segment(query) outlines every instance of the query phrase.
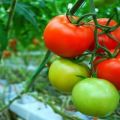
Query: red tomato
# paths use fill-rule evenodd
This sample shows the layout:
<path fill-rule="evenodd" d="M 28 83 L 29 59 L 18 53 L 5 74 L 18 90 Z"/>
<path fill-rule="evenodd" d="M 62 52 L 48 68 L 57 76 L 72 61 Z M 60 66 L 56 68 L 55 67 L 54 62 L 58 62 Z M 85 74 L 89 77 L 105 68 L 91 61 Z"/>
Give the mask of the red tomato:
<path fill-rule="evenodd" d="M 73 24 L 71 24 L 68 20 L 65 15 L 59 15 L 61 16 L 57 16 L 50 21 L 46 27 L 44 33 L 44 37 L 45 43 L 48 49 L 60 56 L 65 57 L 72 58 L 80 55 L 89 48 L 92 43 L 93 43 L 94 39 L 94 33 L 91 27 L 87 25 L 77 26 Z"/>
<path fill-rule="evenodd" d="M 107 80 L 114 84 L 117 88 L 119 91 L 120 89 L 120 59 L 118 58 L 112 58 L 114 59 L 109 59 L 102 62 L 97 65 L 97 76 L 98 78 L 102 78 Z"/>
<path fill-rule="evenodd" d="M 104 54 L 103 57 L 99 56 L 96 57 L 93 62 L 95 70 L 96 68 L 96 66 L 101 62 L 107 60 L 105 59 L 110 59 L 108 58 L 104 58 Z M 114 57 L 116 58 L 120 58 L 120 53 L 119 53 Z M 116 49 L 112 49 L 109 51 L 113 54 L 115 50 Z"/>
<path fill-rule="evenodd" d="M 118 44 L 119 43 L 109 37 L 105 34 L 100 35 L 99 33 L 98 38 L 99 44 L 106 47 L 110 50 L 111 49 L 115 49 L 115 48 Z M 115 30 L 111 32 L 111 35 L 117 39 L 119 42 L 120 40 L 120 27 Z M 98 23 L 101 25 L 106 25 L 106 24 L 109 19 L 107 18 L 99 18 L 101 19 L 97 19 Z M 108 25 L 108 26 L 112 26 L 111 27 L 116 25 L 117 24 L 116 21 L 113 20 L 112 19 Z M 90 50 L 93 50 L 94 48 L 94 44 L 92 44 L 92 47 L 91 45 Z M 103 50 L 101 49 L 99 49 L 98 52 L 103 52 Z M 98 33 L 102 32 L 100 31 L 102 30 L 98 30 Z M 92 23 L 93 25 L 93 22 L 89 22 Z"/>

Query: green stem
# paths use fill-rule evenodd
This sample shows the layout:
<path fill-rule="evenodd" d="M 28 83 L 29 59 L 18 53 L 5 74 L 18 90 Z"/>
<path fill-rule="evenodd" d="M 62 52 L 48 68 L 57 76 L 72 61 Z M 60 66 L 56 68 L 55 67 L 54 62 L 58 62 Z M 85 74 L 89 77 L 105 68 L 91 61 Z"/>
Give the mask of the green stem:
<path fill-rule="evenodd" d="M 113 27 L 109 26 L 103 25 L 98 24 L 97 27 L 101 29 L 111 29 Z"/>
<path fill-rule="evenodd" d="M 110 49 L 108 49 L 105 47 L 99 44 L 99 46 L 98 44 L 99 48 L 101 48 L 107 53 L 110 58 L 113 58 L 113 56 L 109 50 Z"/>
<path fill-rule="evenodd" d="M 93 60 L 95 56 L 98 49 L 101 48 L 103 49 L 108 53 L 109 57 L 112 57 L 112 55 L 107 48 L 104 47 L 99 44 L 98 39 L 98 30 L 97 30 L 99 26 L 102 30 L 102 27 L 98 24 L 97 17 L 95 14 L 96 14 L 95 9 L 94 1 L 92 0 L 90 0 L 90 12 L 94 14 L 92 17 L 93 17 L 93 19 L 95 26 L 94 34 L 95 44 L 95 49 L 93 51 L 90 62 L 92 71 L 92 75 L 94 75 L 95 71 L 94 70 Z"/>
<path fill-rule="evenodd" d="M 107 28 L 100 33 L 100 34 L 104 34 L 109 33 L 115 30 L 119 27 L 120 27 L 120 26 L 119 22 L 118 24 L 112 27 L 108 26 L 104 26 L 100 25 L 97 26 L 101 29 Z"/>
<path fill-rule="evenodd" d="M 110 27 L 112 28 L 108 31 L 111 32 L 115 30 L 119 27 L 120 27 L 120 23 L 119 23 L 113 27 Z"/>
<path fill-rule="evenodd" d="M 108 26 L 115 14 L 112 14 L 110 18 L 108 20 L 106 24 L 106 26 Z"/>
<path fill-rule="evenodd" d="M 97 45 L 99 45 L 98 40 L 98 31 L 96 26 L 94 32 L 95 43 L 95 47 L 97 50 L 99 46 Z M 96 51 L 96 50 L 95 49 L 95 51 Z"/>
<path fill-rule="evenodd" d="M 1 112 L 5 109 L 9 107 L 15 100 L 20 98 L 24 93 L 28 92 L 30 88 L 35 80 L 35 79 L 40 72 L 42 71 L 45 66 L 45 64 L 49 61 L 51 54 L 52 53 L 48 50 L 46 53 L 46 54 L 43 60 L 36 71 L 35 70 L 35 74 L 34 72 L 32 76 L 30 79 L 29 78 L 27 82 L 26 80 L 26 85 L 23 91 L 20 92 L 19 95 L 18 95 L 13 99 L 10 101 L 8 101 L 10 102 L 6 105 L 1 109 L 0 108 L 0 112 Z"/>
<path fill-rule="evenodd" d="M 99 25 L 100 28 L 100 26 L 97 21 L 97 16 L 95 15 L 94 14 L 93 18 L 95 26 L 94 36 L 95 40 L 95 48 L 94 52 L 98 51 L 97 50 L 97 49 L 102 48 L 104 51 L 105 49 L 105 51 L 108 55 L 109 57 L 113 57 L 109 50 L 105 47 L 101 46 L 98 41 L 98 30 L 97 30 Z M 97 13 L 95 11 L 95 6 L 93 0 L 90 0 L 91 12 L 91 13 L 95 13 L 93 14 Z M 101 29 L 102 29 L 102 28 L 101 27 Z M 95 54 L 96 54 L 96 53 L 95 52 Z"/>
<path fill-rule="evenodd" d="M 86 17 L 97 15 L 93 13 L 88 13 L 86 14 L 85 14 L 78 19 L 76 23 L 77 24 L 79 24 L 81 20 L 85 18 Z"/>
<path fill-rule="evenodd" d="M 12 0 L 12 1 L 9 11 L 9 15 L 6 27 L 7 33 L 7 35 L 11 26 L 12 20 L 13 20 L 14 12 L 16 6 L 17 0 Z"/>
<path fill-rule="evenodd" d="M 71 15 L 74 15 L 75 13 L 82 4 L 83 4 L 84 0 L 78 0 L 74 5 L 69 12 L 70 12 Z"/>
<path fill-rule="evenodd" d="M 120 44 L 120 41 L 115 37 L 111 34 L 110 33 L 106 33 L 107 36 L 115 41 Z"/>
<path fill-rule="evenodd" d="M 115 49 L 113 55 L 113 57 L 115 57 L 120 54 L 120 43 Z"/>
<path fill-rule="evenodd" d="M 24 91 L 25 93 L 29 91 L 29 90 L 33 84 L 35 80 L 35 79 L 38 75 L 43 69 L 49 60 L 51 56 L 50 57 L 51 52 L 48 50 L 42 62 L 37 69 L 33 74 L 31 78 L 27 81 L 26 80 L 26 85 Z"/>
<path fill-rule="evenodd" d="M 98 47 L 98 42 L 97 31 L 97 27 L 95 27 L 94 35 L 95 41 L 95 49 L 94 49 L 92 54 L 91 55 L 90 63 L 91 67 L 91 71 L 93 78 L 94 76 L 95 71 L 94 68 L 93 61 L 96 53 L 99 46 Z"/>
<path fill-rule="evenodd" d="M 20 92 L 20 95 L 18 95 L 14 98 L 11 100 L 10 100 L 8 104 L 4 106 L 2 107 L 4 108 L 0 109 L 0 112 L 4 111 L 6 109 L 16 100 L 20 98 L 22 94 Z"/>
<path fill-rule="evenodd" d="M 84 0 L 78 0 L 69 11 L 69 8 L 66 13 L 66 16 L 69 22 L 73 24 L 75 23 L 73 22 L 74 20 L 72 17 L 81 5 L 83 4 Z"/>

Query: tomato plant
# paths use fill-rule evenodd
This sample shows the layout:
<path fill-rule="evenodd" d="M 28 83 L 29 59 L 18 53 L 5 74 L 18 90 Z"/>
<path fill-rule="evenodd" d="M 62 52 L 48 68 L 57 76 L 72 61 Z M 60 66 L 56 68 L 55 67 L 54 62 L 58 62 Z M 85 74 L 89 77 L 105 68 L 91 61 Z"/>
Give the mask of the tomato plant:
<path fill-rule="evenodd" d="M 117 40 L 115 40 L 111 38 L 107 35 L 105 34 L 107 33 L 101 34 L 99 34 L 103 31 L 99 29 L 98 30 L 98 40 L 99 44 L 109 49 L 110 50 L 111 49 L 115 49 L 115 48 L 118 44 L 120 41 L 120 33 L 119 35 L 120 31 L 120 27 L 115 30 L 109 33 Z M 107 18 L 100 18 L 98 19 L 97 20 L 100 25 L 106 25 L 109 19 Z M 117 23 L 115 22 L 117 21 L 111 20 L 107 26 L 111 27 L 116 25 Z M 96 43 L 92 44 L 90 48 L 92 50 L 93 50 L 95 46 L 94 44 Z M 100 52 L 103 52 L 103 50 L 101 49 L 97 50 Z M 95 23 L 91 22 L 89 23 L 93 24 Z"/>
<path fill-rule="evenodd" d="M 92 116 L 97 116 L 95 117 L 101 116 L 105 116 L 112 113 L 116 108 L 119 102 L 119 96 L 118 92 L 114 86 L 109 82 L 105 80 L 96 78 L 89 78 L 85 79 L 76 84 L 74 88 L 73 87 L 72 95 L 72 99 L 74 104 L 79 111 L 85 114 Z"/>
<path fill-rule="evenodd" d="M 100 79 L 101 78 L 108 80 L 116 86 L 118 90 L 119 89 L 120 91 L 120 59 L 118 58 L 112 58 L 114 59 L 109 59 L 102 62 L 97 65 L 97 75 Z"/>
<path fill-rule="evenodd" d="M 59 59 L 55 61 L 51 64 L 49 71 L 49 80 L 52 85 L 57 89 L 60 91 L 65 92 L 71 92 L 71 91 L 73 87 L 77 82 L 81 80 L 82 79 L 78 76 L 82 76 L 87 77 L 90 75 L 89 68 L 85 66 L 84 65 L 84 64 L 77 65 L 79 64 L 77 64 L 72 62 L 72 61 L 65 59 Z"/>
<path fill-rule="evenodd" d="M 93 31 L 90 26 L 86 25 L 77 26 L 69 22 L 69 21 L 65 15 L 59 15 L 61 16 L 57 16 L 50 21 L 46 27 L 44 31 L 44 37 L 45 43 L 48 49 L 49 49 L 53 52 L 60 56 L 64 57 L 68 57 L 70 58 L 75 57 L 82 54 L 82 53 L 88 49 L 93 42 L 94 38 L 94 34 Z"/>

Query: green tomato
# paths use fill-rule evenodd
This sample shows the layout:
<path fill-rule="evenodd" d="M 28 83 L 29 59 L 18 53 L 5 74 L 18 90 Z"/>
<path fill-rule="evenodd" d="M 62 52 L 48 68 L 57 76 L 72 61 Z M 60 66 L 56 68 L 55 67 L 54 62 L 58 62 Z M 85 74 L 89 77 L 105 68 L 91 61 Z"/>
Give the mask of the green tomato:
<path fill-rule="evenodd" d="M 71 92 L 73 87 L 76 83 L 82 79 L 83 78 L 77 77 L 80 76 L 88 77 L 90 74 L 89 68 L 85 66 L 82 64 L 83 65 L 79 65 L 77 64 L 72 62 L 72 61 L 65 59 L 61 59 L 54 61 L 51 65 L 49 71 L 49 75 L 48 75 L 50 83 L 58 90 L 64 92 Z"/>
<path fill-rule="evenodd" d="M 81 81 L 74 86 L 72 93 L 72 99 L 74 104 L 79 111 L 87 115 L 88 115 L 97 117 L 102 116 L 100 117 L 105 116 L 112 113 L 116 108 L 119 102 L 119 94 L 115 87 L 109 82 L 105 80 L 96 78 L 88 78 Z"/>

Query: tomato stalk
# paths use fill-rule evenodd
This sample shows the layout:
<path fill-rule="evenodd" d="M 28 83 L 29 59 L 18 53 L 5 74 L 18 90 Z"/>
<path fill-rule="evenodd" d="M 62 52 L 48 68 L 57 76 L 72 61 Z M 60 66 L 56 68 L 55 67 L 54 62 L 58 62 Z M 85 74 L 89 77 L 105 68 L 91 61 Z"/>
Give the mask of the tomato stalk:
<path fill-rule="evenodd" d="M 16 5 L 17 1 L 18 0 L 12 0 L 11 5 L 8 12 L 9 14 L 9 15 L 6 27 L 7 33 L 8 34 L 10 29 L 13 18 Z"/>
<path fill-rule="evenodd" d="M 0 52 L 0 59 L 1 61 L 3 52 L 7 46 L 8 42 L 8 36 L 11 25 L 13 18 L 16 5 L 17 1 L 18 0 L 12 0 L 9 10 L 8 12 L 7 10 L 8 14 L 8 19 L 5 27 L 5 31 L 7 38 L 6 36 L 5 47 L 3 44 L 3 47 L 1 51 Z"/>
<path fill-rule="evenodd" d="M 90 63 L 91 64 L 92 76 L 94 76 L 94 70 L 93 61 L 98 48 L 99 48 L 98 45 L 98 38 L 97 34 L 98 36 L 97 26 L 96 25 L 98 24 L 96 15 L 92 16 L 92 17 L 95 24 L 94 36 L 95 40 L 95 48 L 91 56 Z M 92 13 L 96 14 L 95 10 L 95 6 L 93 0 L 90 0 L 90 9 L 91 13 Z"/>
<path fill-rule="evenodd" d="M 120 24 L 119 22 L 116 26 L 110 27 L 112 28 L 108 31 L 111 32 L 117 29 L 120 25 Z"/>
<path fill-rule="evenodd" d="M 110 26 L 105 26 L 107 25 L 103 26 L 105 25 L 99 25 L 98 23 L 97 27 L 101 29 L 102 30 L 104 30 L 99 34 L 105 34 L 113 31 L 117 29 L 120 25 L 119 22 L 118 24 L 112 27 Z"/>
<path fill-rule="evenodd" d="M 79 8 L 84 2 L 84 0 L 78 0 L 73 6 L 70 10 L 67 11 L 66 16 L 69 22 L 72 23 L 73 23 L 72 17 Z"/>
<path fill-rule="evenodd" d="M 120 54 L 120 43 L 115 49 L 114 54 L 113 52 L 113 57 L 115 57 Z"/>
<path fill-rule="evenodd" d="M 46 54 L 43 60 L 37 69 L 33 74 L 31 77 L 32 78 L 30 78 L 26 81 L 25 88 L 24 87 L 23 91 L 20 92 L 16 97 L 9 101 L 10 102 L 1 109 L 0 108 L 0 112 L 1 112 L 7 108 L 16 100 L 20 98 L 21 98 L 22 95 L 29 91 L 31 87 L 35 80 L 35 79 L 38 75 L 43 69 L 49 60 L 51 56 L 51 52 L 48 50 L 46 53 Z"/>
<path fill-rule="evenodd" d="M 37 69 L 33 74 L 30 79 L 29 78 L 26 82 L 26 85 L 24 91 L 24 93 L 28 92 L 31 87 L 33 84 L 35 80 L 35 79 L 38 75 L 43 69 L 49 60 L 50 60 L 51 56 L 51 52 L 48 50 L 46 53 L 46 54 L 43 60 Z"/>
<path fill-rule="evenodd" d="M 69 12 L 70 12 L 71 15 L 74 15 L 75 13 L 82 4 L 83 4 L 84 0 L 78 0 L 74 5 Z"/>
<path fill-rule="evenodd" d="M 100 48 L 101 48 L 107 53 L 109 57 L 112 57 L 112 55 L 109 50 L 105 47 L 100 45 L 98 41 L 98 25 L 102 30 L 102 28 L 98 23 L 96 14 L 95 7 L 93 0 L 90 0 L 90 9 L 91 13 L 95 14 L 92 16 L 95 26 L 94 35 L 95 44 L 95 48 L 92 53 L 90 61 L 92 73 L 92 75 L 93 77 L 95 72 L 93 62 L 94 58 L 96 55 L 97 50 Z"/>
<path fill-rule="evenodd" d="M 109 33 L 106 33 L 107 36 L 115 41 L 120 44 L 120 42 L 117 38 L 113 36 Z"/>
<path fill-rule="evenodd" d="M 108 20 L 106 24 L 106 26 L 108 26 L 114 16 L 114 14 L 112 14 L 110 18 Z"/>
<path fill-rule="evenodd" d="M 97 17 L 95 14 L 93 17 L 93 20 L 95 24 L 94 36 L 95 40 L 95 49 L 93 53 L 93 57 L 94 56 L 99 48 L 103 48 L 102 49 L 106 51 L 104 52 L 107 52 L 110 58 L 111 56 L 112 58 L 112 55 L 109 50 L 105 47 L 100 45 L 98 41 L 98 29 L 97 31 L 98 27 L 98 25 L 100 29 L 101 28 L 102 29 L 101 25 L 100 27 L 98 23 L 97 21 Z M 95 6 L 93 0 L 90 0 L 90 8 L 91 6 L 90 10 L 91 8 L 91 13 L 92 13 L 96 14 L 95 10 Z"/>
<path fill-rule="evenodd" d="M 88 13 L 86 14 L 85 14 L 79 18 L 76 22 L 77 25 L 80 25 L 80 23 L 82 20 L 83 19 L 87 17 L 97 15 L 93 13 Z"/>

